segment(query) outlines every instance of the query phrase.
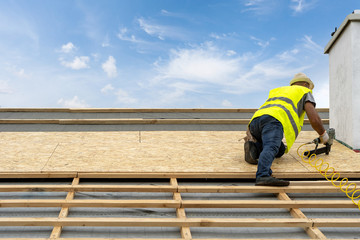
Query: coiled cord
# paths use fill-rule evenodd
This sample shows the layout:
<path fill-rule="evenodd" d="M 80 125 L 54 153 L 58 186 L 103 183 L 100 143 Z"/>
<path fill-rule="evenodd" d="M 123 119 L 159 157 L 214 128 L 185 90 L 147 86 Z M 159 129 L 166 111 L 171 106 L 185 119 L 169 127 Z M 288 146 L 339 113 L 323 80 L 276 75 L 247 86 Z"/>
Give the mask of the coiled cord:
<path fill-rule="evenodd" d="M 331 182 L 334 187 L 340 188 L 341 191 L 345 193 L 347 197 L 351 199 L 354 204 L 358 206 L 360 211 L 360 189 L 357 189 L 356 183 L 349 183 L 348 178 L 341 178 L 340 174 L 332 167 L 330 166 L 328 162 L 325 162 L 322 158 L 318 158 L 315 153 L 310 156 L 310 151 L 304 151 L 300 154 L 299 152 L 300 148 L 306 145 L 312 144 L 314 142 L 309 142 L 301 145 L 297 150 L 298 155 L 302 160 L 304 162 L 309 164 L 317 170 L 321 175 L 325 177 L 325 179 Z M 305 152 L 309 152 L 306 156 Z M 305 160 L 304 157 L 308 157 Z"/>

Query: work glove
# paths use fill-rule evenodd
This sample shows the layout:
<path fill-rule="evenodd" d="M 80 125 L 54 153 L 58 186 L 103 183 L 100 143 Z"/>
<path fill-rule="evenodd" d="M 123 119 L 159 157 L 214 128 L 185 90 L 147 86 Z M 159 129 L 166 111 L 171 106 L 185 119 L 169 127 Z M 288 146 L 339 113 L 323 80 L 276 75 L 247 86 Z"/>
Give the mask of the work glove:
<path fill-rule="evenodd" d="M 329 138 L 329 136 L 327 132 L 325 130 L 323 134 L 319 136 L 320 142 L 321 143 L 326 144 L 328 142 Z"/>

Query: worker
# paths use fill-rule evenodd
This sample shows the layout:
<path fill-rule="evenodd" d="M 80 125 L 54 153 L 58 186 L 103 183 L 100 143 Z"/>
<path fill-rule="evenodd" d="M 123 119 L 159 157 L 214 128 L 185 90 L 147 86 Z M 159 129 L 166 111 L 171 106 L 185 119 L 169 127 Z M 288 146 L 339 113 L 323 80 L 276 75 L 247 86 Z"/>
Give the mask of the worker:
<path fill-rule="evenodd" d="M 310 78 L 303 73 L 297 73 L 290 82 L 290 86 L 279 87 L 271 90 L 267 100 L 254 114 L 248 126 L 247 136 L 244 143 L 245 157 L 245 162 L 256 165 L 257 163 L 256 181 L 255 185 L 266 186 L 287 186 L 291 183 L 286 180 L 278 179 L 272 176 L 271 165 L 275 158 L 279 158 L 285 153 L 287 153 L 295 141 L 303 125 L 305 111 L 312 127 L 319 134 L 320 142 L 324 144 L 329 140 L 328 134 L 324 128 L 321 118 L 315 109 L 316 104 L 312 92 L 314 85 Z M 286 145 L 282 141 L 285 135 Z"/>

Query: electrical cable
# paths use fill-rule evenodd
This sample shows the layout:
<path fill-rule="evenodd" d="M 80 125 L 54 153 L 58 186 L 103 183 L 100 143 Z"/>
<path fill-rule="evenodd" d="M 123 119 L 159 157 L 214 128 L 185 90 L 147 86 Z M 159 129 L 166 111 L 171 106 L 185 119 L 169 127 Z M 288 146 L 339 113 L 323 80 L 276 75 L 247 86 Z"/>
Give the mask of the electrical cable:
<path fill-rule="evenodd" d="M 348 178 L 341 178 L 340 173 L 336 172 L 335 168 L 331 167 L 329 163 L 324 161 L 322 158 L 318 158 L 314 152 L 311 156 L 309 151 L 303 151 L 301 155 L 299 152 L 300 148 L 306 145 L 312 144 L 314 142 L 308 142 L 298 147 L 297 152 L 298 156 L 302 159 L 303 162 L 307 163 L 316 169 L 321 175 L 325 177 L 325 179 L 331 182 L 334 187 L 340 188 L 341 191 L 345 193 L 347 197 L 351 199 L 354 204 L 358 206 L 360 211 L 360 189 L 357 189 L 356 183 L 349 183 Z M 305 152 L 309 152 L 306 156 Z M 304 159 L 305 156 L 308 159 Z"/>

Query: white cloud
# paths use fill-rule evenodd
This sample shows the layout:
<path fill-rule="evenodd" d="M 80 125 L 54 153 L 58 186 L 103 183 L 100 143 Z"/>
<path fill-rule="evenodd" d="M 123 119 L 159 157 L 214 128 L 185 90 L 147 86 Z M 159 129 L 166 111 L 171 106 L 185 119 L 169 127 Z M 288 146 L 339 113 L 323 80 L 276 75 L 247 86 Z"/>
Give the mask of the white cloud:
<path fill-rule="evenodd" d="M 0 94 L 9 94 L 13 93 L 13 92 L 9 86 L 8 82 L 6 81 L 0 80 Z"/>
<path fill-rule="evenodd" d="M 276 10 L 278 9 L 279 1 L 277 0 L 270 0 L 272 1 L 264 0 L 243 0 L 243 1 L 245 8 L 243 11 L 244 12 L 250 11 L 256 15 L 266 15 L 270 14 Z"/>
<path fill-rule="evenodd" d="M 247 0 L 244 2 L 244 6 L 245 6 L 249 8 L 248 10 L 250 10 L 254 11 L 258 10 L 263 7 L 266 3 L 266 1 L 264 0 Z"/>
<path fill-rule="evenodd" d="M 101 93 L 106 94 L 113 91 L 114 89 L 114 87 L 110 84 L 108 84 L 101 89 Z"/>
<path fill-rule="evenodd" d="M 287 50 L 277 55 L 280 60 L 287 62 L 295 61 L 296 59 L 296 55 L 299 53 L 299 49 L 295 48 L 291 50 Z"/>
<path fill-rule="evenodd" d="M 222 101 L 221 105 L 224 107 L 232 107 L 233 106 L 231 102 L 225 99 L 225 100 Z"/>
<path fill-rule="evenodd" d="M 86 108 L 90 106 L 85 102 L 85 101 L 78 98 L 78 96 L 75 96 L 71 99 L 67 99 L 69 100 L 62 99 L 64 98 L 59 99 L 57 103 L 63 107 L 68 108 Z"/>
<path fill-rule="evenodd" d="M 236 51 L 232 50 L 228 50 L 226 54 L 228 56 L 232 56 L 237 54 Z"/>
<path fill-rule="evenodd" d="M 128 29 L 126 28 L 121 28 L 119 33 L 117 35 L 120 40 L 125 41 L 131 42 L 134 43 L 142 43 L 145 41 L 136 38 L 135 35 L 132 35 L 128 34 Z"/>
<path fill-rule="evenodd" d="M 212 32 L 212 33 L 209 34 L 209 37 L 217 40 L 229 40 L 238 39 L 238 34 L 234 32 L 226 33 L 222 33 L 220 34 Z"/>
<path fill-rule="evenodd" d="M 177 97 L 181 96 L 190 91 L 195 92 L 225 92 L 229 93 L 240 94 L 258 91 L 266 87 L 266 82 L 280 76 L 284 77 L 284 73 L 291 70 L 285 71 L 287 67 L 280 64 L 277 66 L 273 63 L 266 62 L 249 54 L 241 57 L 219 49 L 211 43 L 206 43 L 202 45 L 194 48 L 185 49 L 171 50 L 168 62 L 162 61 L 155 63 L 157 74 L 152 83 L 161 88 L 161 85 L 173 88 L 173 92 Z M 252 68 L 247 69 L 247 65 L 252 65 Z M 186 83 L 186 85 L 178 83 Z M 261 63 L 256 63 L 257 60 Z"/>
<path fill-rule="evenodd" d="M 102 64 L 102 68 L 106 74 L 109 76 L 107 77 L 113 78 L 117 76 L 117 73 L 116 60 L 113 56 L 109 56 L 108 60 Z"/>
<path fill-rule="evenodd" d="M 329 82 L 327 81 L 323 81 L 323 83 L 319 86 L 315 86 L 314 91 L 313 89 L 315 99 L 316 101 L 316 107 L 319 108 L 328 108 L 329 106 L 329 97 L 330 99 L 329 92 Z"/>
<path fill-rule="evenodd" d="M 62 45 L 61 52 L 65 53 L 69 53 L 76 49 L 77 48 L 73 45 L 74 44 L 70 42 L 64 45 Z"/>
<path fill-rule="evenodd" d="M 268 91 L 269 89 L 283 85 L 282 80 L 287 79 L 295 73 L 300 71 L 296 67 L 288 65 L 280 61 L 276 57 L 262 62 L 255 63 L 253 67 L 242 74 L 241 74 L 235 79 L 227 85 L 223 87 L 224 91 L 228 93 L 235 94 L 244 94 L 254 92 Z"/>
<path fill-rule="evenodd" d="M 171 94 L 161 92 L 160 95 L 165 98 L 174 97 L 182 97 L 188 92 L 196 92 L 200 94 L 207 94 L 217 92 L 224 92 L 234 94 L 242 94 L 256 91 L 260 91 L 264 88 L 269 76 L 265 76 L 276 73 L 269 73 L 273 66 L 259 65 L 255 68 L 251 69 L 246 69 L 247 65 L 251 65 L 253 56 L 247 54 L 246 56 L 228 55 L 226 51 L 219 49 L 211 43 L 206 43 L 197 47 L 186 49 L 171 50 L 168 62 L 162 61 L 155 63 L 156 70 L 158 74 L 152 81 L 151 86 L 161 89 L 171 87 Z"/>
<path fill-rule="evenodd" d="M 226 93 L 230 94 L 243 95 L 253 93 L 262 93 L 267 94 L 269 89 L 289 84 L 289 80 L 298 72 L 308 72 L 315 67 L 319 67 L 320 59 L 324 56 L 315 51 L 308 51 L 309 48 L 317 49 L 318 44 L 308 36 L 304 36 L 296 45 L 286 50 L 277 53 L 269 57 L 265 51 L 251 52 L 241 55 L 235 52 L 224 50 L 219 48 L 212 42 L 205 43 L 199 46 L 170 50 L 168 59 L 160 59 L 154 63 L 154 67 L 155 75 L 147 86 L 144 82 L 142 87 L 147 88 L 156 93 L 167 101 L 172 102 L 183 103 L 190 99 L 206 99 L 209 95 Z M 225 100 L 223 106 L 230 105 Z"/>
<path fill-rule="evenodd" d="M 61 58 L 60 59 L 62 65 L 69 68 L 76 70 L 82 69 L 85 68 L 89 68 L 88 63 L 90 60 L 90 58 L 86 56 L 82 56 L 78 57 L 79 56 L 75 57 L 73 61 L 66 61 Z"/>
<path fill-rule="evenodd" d="M 211 33 L 210 36 L 211 37 L 218 40 L 223 38 L 224 37 L 220 35 L 215 33 Z"/>
<path fill-rule="evenodd" d="M 15 65 L 11 65 L 7 67 L 6 68 L 7 72 L 8 71 L 13 75 L 20 78 L 25 78 L 29 77 L 29 75 L 25 73 L 25 69 L 17 66 Z"/>
<path fill-rule="evenodd" d="M 154 36 L 160 39 L 161 40 L 165 40 L 165 38 L 167 38 L 179 40 L 183 40 L 187 37 L 183 30 L 175 27 L 162 25 L 158 24 L 155 24 L 143 18 L 138 18 L 138 22 L 141 28 L 148 34 L 152 36 Z"/>
<path fill-rule="evenodd" d="M 311 9 L 314 8 L 317 2 L 317 0 L 291 0 L 292 4 L 291 3 L 290 8 L 294 11 L 295 15 L 297 13 L 301 13 Z"/>
<path fill-rule="evenodd" d="M 137 99 L 136 99 L 132 97 L 125 91 L 121 89 L 118 89 L 115 94 L 117 97 L 118 102 L 125 104 L 133 104 L 137 102 Z"/>
<path fill-rule="evenodd" d="M 161 15 L 168 17 L 179 18 L 183 20 L 192 21 L 193 21 L 193 18 L 185 14 L 176 12 L 171 12 L 167 10 L 163 9 L 160 11 Z"/>
<path fill-rule="evenodd" d="M 164 9 L 162 9 L 161 12 L 162 15 L 168 16 L 172 16 L 172 13 Z"/>
<path fill-rule="evenodd" d="M 323 49 L 321 46 L 313 41 L 311 36 L 305 35 L 303 39 L 302 40 L 304 43 L 304 47 L 310 50 L 315 52 L 322 53 Z"/>
<path fill-rule="evenodd" d="M 276 39 L 272 37 L 270 40 L 265 41 L 260 39 L 253 36 L 251 36 L 250 39 L 254 41 L 255 41 L 256 44 L 263 48 L 265 48 L 269 46 L 270 45 L 270 41 L 272 41 Z"/>
<path fill-rule="evenodd" d="M 171 50 L 171 55 L 170 60 L 167 64 L 160 66 L 158 63 L 157 70 L 159 72 L 158 79 L 179 79 L 191 81 L 215 83 L 219 83 L 227 81 L 236 74 L 239 66 L 239 59 L 235 58 L 229 58 L 221 51 L 214 47 L 211 43 L 208 43 L 203 46 L 191 49 Z"/>
<path fill-rule="evenodd" d="M 262 55 L 257 56 L 254 60 L 253 66 L 249 69 L 248 69 L 234 81 L 230 83 L 231 88 L 226 88 L 226 92 L 237 94 L 252 92 L 258 92 L 262 90 L 268 89 L 282 85 L 287 85 L 291 77 L 298 72 L 305 72 L 311 69 L 319 63 L 319 59 L 324 56 L 318 52 L 322 49 L 318 44 L 311 40 L 311 37 L 305 35 L 301 42 L 290 50 L 286 50 L 275 55 L 267 59 L 261 60 Z M 304 51 L 309 49 L 312 51 Z"/>
<path fill-rule="evenodd" d="M 166 29 L 164 26 L 159 25 L 151 24 L 147 22 L 142 18 L 139 18 L 138 21 L 140 26 L 144 31 L 150 35 L 154 36 L 154 35 L 158 37 L 159 39 L 164 40 L 164 37 Z"/>

